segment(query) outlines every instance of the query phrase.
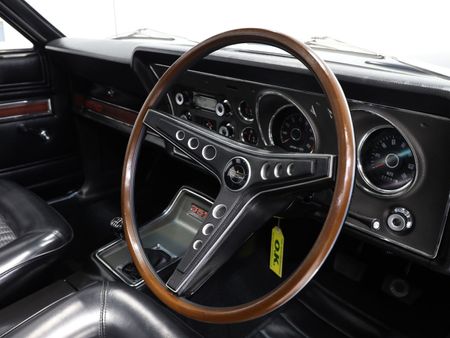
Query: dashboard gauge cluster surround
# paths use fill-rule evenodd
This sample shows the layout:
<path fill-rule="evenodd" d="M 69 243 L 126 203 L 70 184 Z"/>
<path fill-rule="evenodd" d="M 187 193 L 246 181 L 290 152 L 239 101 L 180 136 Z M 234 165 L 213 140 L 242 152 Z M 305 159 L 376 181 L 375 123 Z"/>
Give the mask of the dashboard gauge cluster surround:
<path fill-rule="evenodd" d="M 286 95 L 278 91 L 269 90 L 262 93 L 258 98 L 256 116 L 260 126 L 262 135 L 267 135 L 266 145 L 272 147 L 278 147 L 288 152 L 311 153 L 318 149 L 318 140 L 316 127 L 312 120 L 311 116 L 295 101 Z M 262 131 L 266 128 L 265 133 Z"/>
<path fill-rule="evenodd" d="M 269 124 L 269 139 L 271 144 L 281 147 L 287 151 L 305 153 L 310 153 L 314 151 L 316 139 L 311 125 L 303 113 L 295 106 L 290 103 L 279 108 L 272 117 Z"/>

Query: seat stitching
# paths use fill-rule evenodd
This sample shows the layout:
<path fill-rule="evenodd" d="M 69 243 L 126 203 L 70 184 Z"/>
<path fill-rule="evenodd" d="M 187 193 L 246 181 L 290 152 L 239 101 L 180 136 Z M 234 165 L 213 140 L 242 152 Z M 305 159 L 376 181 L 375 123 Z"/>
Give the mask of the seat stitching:
<path fill-rule="evenodd" d="M 107 321 L 107 317 L 108 301 L 108 297 L 110 290 L 109 283 L 110 282 L 106 281 L 106 288 L 104 301 L 104 305 L 103 324 L 103 333 L 105 338 L 107 336 L 106 331 Z"/>
<path fill-rule="evenodd" d="M 100 318 L 98 332 L 98 336 L 101 338 L 105 337 L 104 336 L 103 327 L 103 313 L 105 294 L 105 282 L 103 282 L 100 296 Z"/>

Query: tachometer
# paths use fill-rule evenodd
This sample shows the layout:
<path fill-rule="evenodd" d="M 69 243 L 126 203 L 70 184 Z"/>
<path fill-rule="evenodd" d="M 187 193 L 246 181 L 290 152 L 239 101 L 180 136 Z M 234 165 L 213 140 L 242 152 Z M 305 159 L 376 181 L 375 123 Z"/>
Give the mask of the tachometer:
<path fill-rule="evenodd" d="M 274 115 L 270 124 L 270 133 L 269 135 L 273 144 L 281 147 L 288 151 L 305 153 L 312 152 L 315 146 L 315 136 L 312 127 L 306 118 L 298 109 L 298 108 L 292 105 L 287 105 L 280 108 Z"/>
<path fill-rule="evenodd" d="M 413 151 L 403 136 L 394 128 L 390 126 L 384 126 L 371 130 L 361 141 L 358 151 L 358 168 L 363 179 L 370 188 L 377 192 L 388 194 L 392 194 L 400 192 L 404 190 L 411 185 L 415 178 L 416 174 L 416 163 Z"/>

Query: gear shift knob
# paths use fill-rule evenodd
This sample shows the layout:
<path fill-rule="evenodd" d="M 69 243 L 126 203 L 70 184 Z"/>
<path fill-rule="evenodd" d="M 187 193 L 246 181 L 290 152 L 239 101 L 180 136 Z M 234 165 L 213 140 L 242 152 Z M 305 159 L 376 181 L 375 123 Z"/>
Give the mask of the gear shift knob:
<path fill-rule="evenodd" d="M 110 226 L 115 236 L 119 238 L 123 238 L 123 218 L 121 217 L 114 217 L 110 222 Z"/>

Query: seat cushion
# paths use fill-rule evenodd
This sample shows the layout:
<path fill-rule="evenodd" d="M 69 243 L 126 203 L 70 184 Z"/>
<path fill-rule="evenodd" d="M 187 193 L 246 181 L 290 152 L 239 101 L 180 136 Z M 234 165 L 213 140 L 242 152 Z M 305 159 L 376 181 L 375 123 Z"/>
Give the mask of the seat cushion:
<path fill-rule="evenodd" d="M 152 337 L 180 337 L 187 338 L 201 337 L 177 317 L 146 295 L 122 284 L 105 282 L 92 285 L 85 289 L 62 298 L 27 318 L 22 318 L 16 326 L 0 333 L 2 337 L 66 338 L 71 337 L 131 337 L 135 338 Z M 11 313 L 10 309 L 6 308 L 0 312 L 0 316 L 4 313 Z"/>
<path fill-rule="evenodd" d="M 32 280 L 37 274 L 54 261 L 58 254 L 71 240 L 73 235 L 71 227 L 57 212 L 44 201 L 33 193 L 22 187 L 10 181 L 0 180 L 0 302 Z"/>

